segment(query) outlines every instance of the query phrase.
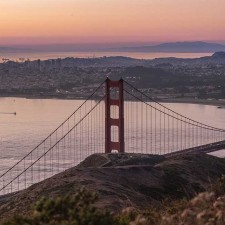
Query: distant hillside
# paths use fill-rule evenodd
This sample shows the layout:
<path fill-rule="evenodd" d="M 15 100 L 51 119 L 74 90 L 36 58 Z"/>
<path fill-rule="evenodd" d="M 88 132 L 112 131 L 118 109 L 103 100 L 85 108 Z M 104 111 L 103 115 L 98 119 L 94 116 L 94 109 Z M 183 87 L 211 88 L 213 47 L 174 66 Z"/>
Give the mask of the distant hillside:
<path fill-rule="evenodd" d="M 225 59 L 225 52 L 217 52 L 213 54 L 212 57 L 214 59 Z"/>
<path fill-rule="evenodd" d="M 0 53 L 8 52 L 14 50 L 11 48 L 5 47 L 1 47 L 0 45 Z"/>
<path fill-rule="evenodd" d="M 9 52 L 13 53 L 14 52 L 52 52 L 83 52 L 81 51 L 88 52 L 126 52 L 151 52 L 158 53 L 162 52 L 167 53 L 209 53 L 225 51 L 225 45 L 216 43 L 210 43 L 198 41 L 196 42 L 177 42 L 163 43 L 158 45 L 148 46 L 150 45 L 144 46 L 118 47 L 108 47 L 104 45 L 102 46 L 90 46 L 92 45 L 84 46 L 78 46 L 74 44 L 67 45 L 57 44 L 59 45 L 27 46 L 28 47 L 20 46 L 16 47 L 10 46 L 0 46 L 0 53 Z"/>
<path fill-rule="evenodd" d="M 129 47 L 125 47 L 113 49 L 110 50 L 120 51 L 135 52 L 167 52 L 186 53 L 204 53 L 221 51 L 225 51 L 225 45 L 215 43 L 199 42 L 174 42 L 172 43 L 165 43 L 153 46 L 145 46 Z"/>
<path fill-rule="evenodd" d="M 26 52 L 31 52 L 34 50 L 27 48 L 21 48 L 17 47 L 19 48 L 15 47 L 1 47 L 0 45 L 0 53 L 11 53 Z"/>

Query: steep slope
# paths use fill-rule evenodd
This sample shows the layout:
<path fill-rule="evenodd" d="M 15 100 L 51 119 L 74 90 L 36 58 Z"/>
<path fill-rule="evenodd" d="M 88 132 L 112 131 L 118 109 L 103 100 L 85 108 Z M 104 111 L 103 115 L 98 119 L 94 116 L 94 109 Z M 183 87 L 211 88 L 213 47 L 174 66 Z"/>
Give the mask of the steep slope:
<path fill-rule="evenodd" d="M 140 154 L 127 154 L 123 155 L 111 154 L 97 154 L 89 157 L 79 165 L 44 181 L 34 185 L 26 190 L 10 195 L 0 197 L 0 214 L 2 219 L 13 215 L 16 213 L 20 213 L 24 214 L 28 213 L 34 203 L 43 196 L 52 197 L 68 194 L 73 194 L 78 188 L 83 187 L 98 193 L 99 197 L 97 205 L 113 211 L 117 211 L 129 206 L 137 208 L 146 208 L 155 204 L 160 204 L 163 199 L 175 199 L 194 196 L 198 191 L 203 191 L 215 180 L 225 173 L 225 159 L 221 159 L 211 156 L 203 154 L 190 154 L 174 157 L 167 159 L 161 156 L 146 155 Z"/>

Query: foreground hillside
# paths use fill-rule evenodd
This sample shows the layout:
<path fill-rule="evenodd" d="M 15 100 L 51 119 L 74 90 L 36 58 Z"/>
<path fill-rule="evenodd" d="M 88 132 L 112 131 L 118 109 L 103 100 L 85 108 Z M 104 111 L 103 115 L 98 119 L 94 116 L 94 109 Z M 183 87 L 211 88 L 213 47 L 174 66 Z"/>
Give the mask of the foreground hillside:
<path fill-rule="evenodd" d="M 16 214 L 29 214 L 32 207 L 41 197 L 53 198 L 67 194 L 72 195 L 76 193 L 79 188 L 84 187 L 89 191 L 96 192 L 99 197 L 96 206 L 102 208 L 115 212 L 120 212 L 123 208 L 132 207 L 138 209 L 147 209 L 151 207 L 158 207 L 166 201 L 194 197 L 198 192 L 205 191 L 213 183 L 225 173 L 225 159 L 221 159 L 211 156 L 203 154 L 189 154 L 181 156 L 166 158 L 159 156 L 136 154 L 127 154 L 123 155 L 111 154 L 101 154 L 97 155 L 92 155 L 79 165 L 40 183 L 36 184 L 26 190 L 7 196 L 0 197 L 0 211 L 1 219 L 10 217 Z"/>

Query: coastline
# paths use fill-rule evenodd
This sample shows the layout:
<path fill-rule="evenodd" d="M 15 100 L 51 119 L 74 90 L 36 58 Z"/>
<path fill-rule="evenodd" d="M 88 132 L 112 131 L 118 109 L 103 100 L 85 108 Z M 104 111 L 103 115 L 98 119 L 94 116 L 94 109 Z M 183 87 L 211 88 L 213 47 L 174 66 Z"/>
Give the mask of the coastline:
<path fill-rule="evenodd" d="M 167 99 L 157 99 L 157 102 L 164 103 L 184 103 L 193 104 L 210 105 L 225 108 L 225 98 L 224 100 L 208 99 L 203 99 L 185 98 L 169 98 Z M 87 99 L 88 96 L 69 96 L 71 95 L 66 96 L 44 95 L 29 95 L 15 94 L 13 95 L 0 95 L 0 98 L 16 98 L 35 99 L 46 99 L 65 100 L 83 100 Z"/>
<path fill-rule="evenodd" d="M 220 107 L 225 107 L 225 100 L 218 100 L 214 99 L 210 100 L 206 99 L 201 99 L 185 98 L 178 98 L 176 99 L 164 99 L 159 101 L 159 102 L 164 103 L 182 103 L 197 104 L 208 105 Z"/>

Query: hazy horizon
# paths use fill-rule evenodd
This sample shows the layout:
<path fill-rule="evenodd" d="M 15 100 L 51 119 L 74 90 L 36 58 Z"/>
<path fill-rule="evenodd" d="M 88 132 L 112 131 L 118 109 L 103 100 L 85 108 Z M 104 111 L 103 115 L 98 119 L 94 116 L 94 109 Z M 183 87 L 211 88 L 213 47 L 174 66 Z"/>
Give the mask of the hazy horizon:
<path fill-rule="evenodd" d="M 189 41 L 177 41 L 173 42 L 156 42 L 152 43 L 148 42 L 139 42 L 135 43 L 131 42 L 117 43 L 70 43 L 56 43 L 36 44 L 27 44 L 7 45 L 1 45 L 0 43 L 0 47 L 2 47 L 28 50 L 51 51 L 51 50 L 55 51 L 69 51 L 67 50 L 85 51 L 108 50 L 112 49 L 111 50 L 124 47 L 132 47 L 151 46 L 155 46 L 166 43 L 192 43 Z M 209 43 L 220 44 L 225 45 L 225 41 L 204 41 L 205 43 Z M 198 40 L 197 40 L 196 42 L 203 42 Z"/>

